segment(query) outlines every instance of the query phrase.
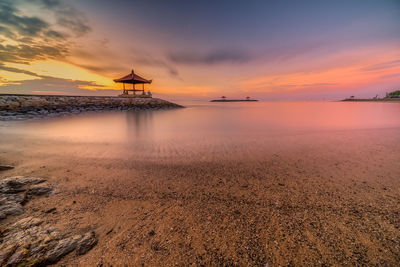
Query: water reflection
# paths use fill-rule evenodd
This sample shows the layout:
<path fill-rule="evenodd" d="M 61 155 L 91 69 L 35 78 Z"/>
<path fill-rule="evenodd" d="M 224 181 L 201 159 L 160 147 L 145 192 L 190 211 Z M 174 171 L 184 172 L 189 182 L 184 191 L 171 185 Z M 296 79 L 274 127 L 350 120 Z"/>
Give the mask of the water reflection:
<path fill-rule="evenodd" d="M 135 141 L 131 139 L 134 138 L 137 140 L 146 139 L 151 139 L 153 131 L 152 132 L 153 126 L 153 111 L 143 111 L 135 112 L 129 111 L 125 113 L 126 121 L 126 134 L 129 141 Z"/>
<path fill-rule="evenodd" d="M 188 108 L 181 109 L 158 111 L 118 111 L 80 114 L 80 115 L 33 121 L 17 122 L 9 122 L 8 127 L 0 126 L 0 133 L 9 133 L 36 137 L 46 139 L 58 139 L 77 142 L 102 143 L 118 143 L 142 146 L 146 144 L 144 148 L 158 145 L 162 150 L 166 144 L 170 147 L 187 146 L 194 148 L 202 143 L 213 145 L 229 139 L 236 144 L 243 142 L 244 138 L 250 140 L 265 139 L 278 136 L 284 136 L 324 131 L 400 127 L 400 103 L 357 103 L 335 102 L 271 102 L 247 103 L 228 103 L 216 104 L 206 103 L 184 103 Z"/>

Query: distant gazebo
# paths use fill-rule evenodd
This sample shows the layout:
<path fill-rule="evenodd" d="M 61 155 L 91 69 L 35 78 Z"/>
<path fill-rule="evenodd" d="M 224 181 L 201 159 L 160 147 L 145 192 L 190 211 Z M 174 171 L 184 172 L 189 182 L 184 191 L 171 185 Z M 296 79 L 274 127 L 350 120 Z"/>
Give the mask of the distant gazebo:
<path fill-rule="evenodd" d="M 114 79 L 114 82 L 123 84 L 123 93 L 119 96 L 126 97 L 151 97 L 151 95 L 150 90 L 146 95 L 144 84 L 151 84 L 153 80 L 148 80 L 141 77 L 135 74 L 133 70 L 132 69 L 131 73 L 119 79 Z M 132 84 L 132 89 L 126 89 L 125 84 Z M 142 89 L 136 89 L 135 85 L 137 84 L 142 84 Z M 136 92 L 142 92 L 142 94 L 136 94 Z M 133 92 L 133 94 L 129 94 L 129 92 Z"/>

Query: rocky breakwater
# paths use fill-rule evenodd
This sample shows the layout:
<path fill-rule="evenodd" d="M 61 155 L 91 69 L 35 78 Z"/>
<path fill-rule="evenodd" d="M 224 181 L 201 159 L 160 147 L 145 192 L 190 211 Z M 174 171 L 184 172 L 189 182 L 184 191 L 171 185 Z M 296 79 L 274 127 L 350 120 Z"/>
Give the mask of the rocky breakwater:
<path fill-rule="evenodd" d="M 46 116 L 55 116 L 71 114 L 89 111 L 116 110 L 136 110 L 159 109 L 182 108 L 180 105 L 156 98 L 128 98 L 118 97 L 96 96 L 66 96 L 44 95 L 0 95 L 0 120 L 6 120 L 23 119 Z"/>

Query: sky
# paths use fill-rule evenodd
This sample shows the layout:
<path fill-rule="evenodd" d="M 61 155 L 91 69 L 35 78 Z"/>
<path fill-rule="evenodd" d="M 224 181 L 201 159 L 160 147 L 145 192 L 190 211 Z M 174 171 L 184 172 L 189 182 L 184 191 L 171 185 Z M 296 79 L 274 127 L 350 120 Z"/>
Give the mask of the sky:
<path fill-rule="evenodd" d="M 267 0 L 228 1 L 222 0 L 182 1 L 62 0 L 0 0 L 0 93 L 91 95 L 118 95 L 123 87 L 112 80 L 127 75 L 133 68 L 135 73 L 154 82 L 146 87 L 156 96 L 171 99 L 208 99 L 223 96 L 234 98 L 248 96 L 265 100 L 334 100 L 350 96 L 363 97 L 383 96 L 387 92 L 400 88 L 400 0 L 325 1 Z"/>

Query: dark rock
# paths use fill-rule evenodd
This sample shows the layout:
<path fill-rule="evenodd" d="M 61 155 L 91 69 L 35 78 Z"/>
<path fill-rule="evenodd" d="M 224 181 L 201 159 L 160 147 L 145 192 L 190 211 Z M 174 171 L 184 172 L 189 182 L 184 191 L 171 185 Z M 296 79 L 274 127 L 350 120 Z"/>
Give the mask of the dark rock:
<path fill-rule="evenodd" d="M 16 216 L 22 214 L 24 211 L 20 203 L 13 201 L 9 201 L 3 198 L 3 199 L 0 200 L 0 219 L 4 219 L 8 217 L 9 216 Z"/>
<path fill-rule="evenodd" d="M 45 257 L 45 262 L 48 263 L 54 263 L 58 261 L 64 256 L 74 250 L 77 246 L 78 242 L 82 237 L 82 236 L 77 235 L 71 237 L 60 240 L 55 247 L 48 251 L 47 252 L 44 257 Z"/>
<path fill-rule="evenodd" d="M 10 177 L 12 178 L 7 178 L 2 180 L 0 183 L 0 193 L 11 194 L 13 194 L 25 191 L 26 190 L 22 188 L 23 186 L 29 183 L 29 181 L 27 178 L 21 177 Z"/>
<path fill-rule="evenodd" d="M 6 178 L 0 181 L 0 192 L 5 193 L 10 190 L 13 191 L 10 189 L 20 188 L 25 185 L 32 184 L 37 184 L 42 183 L 47 180 L 41 178 L 27 177 L 15 176 L 17 177 L 12 177 Z"/>
<path fill-rule="evenodd" d="M 73 235 L 61 231 L 44 222 L 40 219 L 31 217 L 27 217 L 18 221 L 5 230 L 2 234 L 2 241 L 0 244 L 0 266 L 18 266 L 23 263 L 32 262 L 36 266 L 44 266 L 49 264 L 53 264 L 59 261 L 62 257 L 75 250 L 77 255 L 81 255 L 87 253 L 91 248 L 97 244 L 97 239 L 93 230 L 83 235 Z"/>
<path fill-rule="evenodd" d="M 18 247 L 14 253 L 8 258 L 7 265 L 10 266 L 18 266 L 19 264 L 19 263 L 23 262 L 25 251 L 26 249 L 22 247 Z"/>
<path fill-rule="evenodd" d="M 37 185 L 40 183 L 44 182 L 44 179 L 27 177 L 10 177 L 0 181 L 0 219 L 4 219 L 9 216 L 13 216 L 20 215 L 24 212 L 22 205 L 27 201 L 34 195 L 38 196 L 46 193 L 50 193 L 52 189 L 49 185 Z M 25 195 L 21 194 L 21 193 L 25 192 Z"/>
<path fill-rule="evenodd" d="M 27 192 L 27 195 L 32 196 L 39 196 L 43 195 L 48 194 L 52 191 L 52 188 L 48 185 L 36 185 L 31 187 L 30 187 Z"/>
<path fill-rule="evenodd" d="M 108 231 L 107 231 L 106 235 L 108 235 L 113 232 L 114 228 L 112 228 Z"/>
<path fill-rule="evenodd" d="M 77 255 L 81 255 L 86 253 L 97 244 L 97 239 L 95 234 L 92 230 L 83 235 L 72 235 L 69 233 L 63 232 L 46 223 L 42 219 L 31 217 L 26 217 L 7 227 L 3 226 L 1 233 L 0 250 L 0 266 L 18 266 L 22 265 L 31 266 L 43 266 L 56 263 L 64 256 L 75 250 Z M 25 177 L 12 177 L 0 180 L 0 219 L 4 219 L 10 215 L 21 215 L 24 211 L 21 205 L 33 196 L 40 196 L 45 194 L 49 194 L 52 190 L 51 186 L 47 184 L 43 184 L 44 179 Z M 57 208 L 51 208 L 46 213 L 54 212 Z M 23 197 L 24 193 L 26 197 Z"/>
<path fill-rule="evenodd" d="M 92 248 L 96 245 L 98 241 L 94 232 L 92 231 L 91 231 L 82 236 L 82 237 L 78 242 L 76 250 L 76 254 L 79 255 L 81 255 L 85 254 Z"/>
<path fill-rule="evenodd" d="M 17 243 L 6 247 L 2 247 L 2 249 L 0 251 L 0 265 L 3 266 L 4 266 L 7 261 L 14 253 L 18 247 Z"/>
<path fill-rule="evenodd" d="M 56 209 L 54 206 L 53 208 L 51 208 L 45 211 L 45 213 L 51 213 L 57 210 Z"/>
<path fill-rule="evenodd" d="M 9 165 L 0 165 L 0 171 L 11 170 L 9 169 L 14 169 L 14 167 Z"/>
<path fill-rule="evenodd" d="M 37 226 L 41 225 L 43 222 L 41 219 L 32 217 L 27 217 L 18 221 L 12 225 L 12 229 L 16 230 L 16 231 L 20 230 L 24 230 Z"/>

